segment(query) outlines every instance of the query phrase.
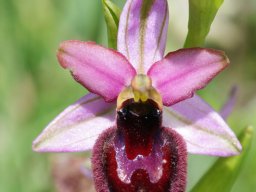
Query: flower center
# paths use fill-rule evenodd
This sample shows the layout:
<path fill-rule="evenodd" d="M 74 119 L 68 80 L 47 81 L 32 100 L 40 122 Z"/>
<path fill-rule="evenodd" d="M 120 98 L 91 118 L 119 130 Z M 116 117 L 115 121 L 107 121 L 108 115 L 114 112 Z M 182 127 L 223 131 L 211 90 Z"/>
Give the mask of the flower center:
<path fill-rule="evenodd" d="M 157 105 L 157 106 L 161 111 L 163 106 L 162 102 L 162 98 L 160 94 L 158 92 L 152 85 L 152 80 L 147 75 L 143 74 L 138 74 L 132 79 L 131 84 L 131 85 L 123 89 L 123 90 L 119 95 L 117 99 L 117 110 L 119 110 L 122 106 L 124 102 L 130 99 L 132 99 L 136 102 L 145 102 L 149 99 L 153 100 Z"/>

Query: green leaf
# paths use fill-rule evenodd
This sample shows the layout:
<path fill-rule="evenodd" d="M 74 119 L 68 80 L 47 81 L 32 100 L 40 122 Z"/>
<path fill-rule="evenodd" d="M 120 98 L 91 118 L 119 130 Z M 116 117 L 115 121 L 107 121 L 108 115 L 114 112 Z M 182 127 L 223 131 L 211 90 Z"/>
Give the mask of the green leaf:
<path fill-rule="evenodd" d="M 233 185 L 236 179 L 243 164 L 244 160 L 248 153 L 250 146 L 252 138 L 253 132 L 253 127 L 249 127 L 245 129 L 244 130 L 240 136 L 239 139 L 243 147 L 243 151 L 240 155 L 226 158 L 219 158 L 215 164 L 210 169 L 202 178 L 191 191 L 192 192 L 230 192 Z"/>
<path fill-rule="evenodd" d="M 105 19 L 107 27 L 108 37 L 108 46 L 111 48 L 116 49 L 117 45 L 117 35 L 119 20 L 120 15 L 121 11 L 120 10 L 114 3 L 109 0 L 102 0 L 103 7 Z"/>
<path fill-rule="evenodd" d="M 212 23 L 218 10 L 222 4 L 224 0 L 189 0 L 189 15 L 188 32 L 184 47 L 191 47 L 202 46 L 209 31 Z"/>

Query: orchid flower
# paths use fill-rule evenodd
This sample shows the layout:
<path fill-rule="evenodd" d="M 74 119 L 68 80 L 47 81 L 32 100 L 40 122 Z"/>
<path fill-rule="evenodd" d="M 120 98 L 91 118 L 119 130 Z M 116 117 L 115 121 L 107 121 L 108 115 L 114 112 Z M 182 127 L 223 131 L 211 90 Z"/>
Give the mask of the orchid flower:
<path fill-rule="evenodd" d="M 198 96 L 194 95 L 195 91 L 204 87 L 220 72 L 229 65 L 229 61 L 224 52 L 212 49 L 198 48 L 181 49 L 164 55 L 169 20 L 167 0 L 127 0 L 121 15 L 118 30 L 118 46 L 117 51 L 103 47 L 92 42 L 85 42 L 72 40 L 63 42 L 60 46 L 57 55 L 59 62 L 63 68 L 69 69 L 76 80 L 91 92 L 66 109 L 48 125 L 33 143 L 33 150 L 40 152 L 76 152 L 93 150 L 92 161 L 96 191 L 185 191 L 186 181 L 187 153 L 223 156 L 237 155 L 241 150 L 241 146 L 235 135 L 218 113 L 214 110 Z"/>

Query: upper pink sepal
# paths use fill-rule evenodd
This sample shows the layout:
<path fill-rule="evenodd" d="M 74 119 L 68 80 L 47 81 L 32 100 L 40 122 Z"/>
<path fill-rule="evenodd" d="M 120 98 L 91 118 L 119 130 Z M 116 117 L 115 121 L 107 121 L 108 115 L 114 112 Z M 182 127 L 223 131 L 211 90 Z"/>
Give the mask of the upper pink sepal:
<path fill-rule="evenodd" d="M 82 98 L 72 105 L 67 108 L 52 121 L 35 140 L 33 143 L 33 150 L 40 152 L 73 152 L 91 150 L 96 140 L 101 133 L 103 131 L 115 125 L 115 103 L 106 103 L 102 98 L 97 95 L 90 93 Z"/>
<path fill-rule="evenodd" d="M 143 73 L 145 74 L 152 64 L 159 60 L 163 58 L 166 42 L 169 17 L 167 1 L 165 0 L 128 0 L 125 5 L 122 12 L 120 19 L 118 33 L 118 51 L 125 55 L 137 71 L 139 73 Z"/>
<path fill-rule="evenodd" d="M 211 107 L 198 96 L 194 94 L 194 97 L 188 99 L 167 108 L 166 106 L 164 109 L 163 126 L 172 128 L 180 134 L 182 135 L 187 144 L 187 148 L 190 153 L 210 155 L 219 156 L 225 156 L 236 155 L 240 153 L 243 148 L 233 132 L 218 113 L 214 111 Z"/>
<path fill-rule="evenodd" d="M 114 50 L 108 49 L 98 45 L 92 42 L 84 42 L 71 40 L 61 43 L 57 56 L 60 63 L 64 68 L 68 68 L 71 72 L 75 79 L 91 92 L 99 95 L 103 97 L 105 101 L 110 102 L 116 99 L 118 95 L 124 87 L 130 84 L 132 78 L 135 76 L 136 72 L 135 70 L 126 58 L 121 54 Z"/>
<path fill-rule="evenodd" d="M 189 49 L 183 49 L 173 52 L 169 53 L 164 59 L 156 63 L 149 69 L 148 74 L 152 79 L 153 86 L 159 91 L 162 97 L 164 105 L 169 106 L 185 99 L 192 97 L 195 91 L 202 88 L 207 85 L 207 83 L 221 71 L 229 64 L 229 60 L 222 51 L 215 50 L 211 49 L 195 48 L 191 48 Z"/>

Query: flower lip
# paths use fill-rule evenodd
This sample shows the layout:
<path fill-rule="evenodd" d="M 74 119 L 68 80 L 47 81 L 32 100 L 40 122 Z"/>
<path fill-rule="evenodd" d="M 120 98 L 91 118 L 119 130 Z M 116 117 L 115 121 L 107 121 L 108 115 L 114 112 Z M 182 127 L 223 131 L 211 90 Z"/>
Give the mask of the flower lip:
<path fill-rule="evenodd" d="M 158 133 L 160 129 L 162 121 L 162 112 L 154 101 L 150 99 L 144 102 L 137 102 L 132 99 L 128 99 L 130 100 L 125 101 L 121 109 L 117 111 L 117 124 L 120 140 L 122 140 L 125 145 L 125 149 L 127 157 L 131 160 L 135 159 L 139 155 L 148 156 L 152 152 L 154 143 L 155 137 Z"/>
<path fill-rule="evenodd" d="M 155 143 L 153 144 L 149 154 L 145 156 L 140 154 L 141 155 L 137 155 L 134 159 L 129 159 L 131 158 L 127 157 L 126 147 L 124 144 L 122 137 L 119 136 L 121 135 L 117 135 L 115 139 L 115 148 L 117 167 L 117 174 L 121 181 L 127 184 L 131 183 L 132 177 L 135 171 L 143 169 L 144 170 L 149 174 L 149 178 L 152 183 L 156 183 L 162 176 L 163 172 L 162 165 L 163 160 L 163 156 L 161 148 L 163 141 L 160 139 L 156 139 Z"/>
<path fill-rule="evenodd" d="M 158 137 L 154 146 L 155 150 L 148 156 L 138 156 L 135 159 L 131 160 L 127 158 L 124 151 L 123 140 L 118 135 L 117 130 L 115 127 L 105 131 L 98 139 L 94 147 L 92 159 L 95 184 L 97 191 L 108 191 L 109 188 L 112 192 L 119 191 L 129 192 L 144 191 L 172 192 L 181 191 L 185 191 L 186 181 L 186 172 L 187 158 L 186 145 L 181 136 L 171 129 L 162 127 L 161 131 L 159 132 Z"/>

